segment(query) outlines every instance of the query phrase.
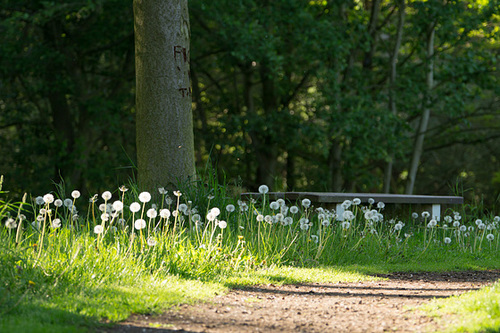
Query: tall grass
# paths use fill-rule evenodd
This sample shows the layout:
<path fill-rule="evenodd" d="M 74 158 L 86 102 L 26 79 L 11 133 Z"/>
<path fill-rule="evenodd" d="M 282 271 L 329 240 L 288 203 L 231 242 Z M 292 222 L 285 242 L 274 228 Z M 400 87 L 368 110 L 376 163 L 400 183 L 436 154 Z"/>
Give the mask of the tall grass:
<path fill-rule="evenodd" d="M 487 265 L 494 265 L 499 248 L 498 226 L 500 218 L 494 216 L 480 217 L 452 212 L 440 223 L 428 219 L 428 215 L 419 215 L 403 222 L 384 217 L 382 203 L 372 203 L 363 207 L 356 198 L 345 202 L 343 216 L 337 216 L 334 211 L 312 206 L 308 198 L 299 202 L 269 201 L 266 185 L 260 188 L 262 195 L 258 200 L 241 201 L 230 192 L 227 185 L 219 185 L 212 174 L 207 179 L 180 186 L 180 191 L 159 190 L 155 193 L 140 192 L 133 183 L 83 199 L 78 191 L 67 191 L 61 186 L 54 192 L 19 202 L 0 202 L 0 218 L 3 225 L 0 230 L 0 276 L 2 280 L 0 287 L 0 330 L 16 327 L 28 313 L 40 323 L 73 328 L 91 326 L 104 319 L 115 321 L 124 319 L 132 312 L 157 312 L 177 302 L 183 294 L 189 294 L 191 299 L 198 299 L 220 291 L 220 284 L 208 288 L 202 287 L 213 282 L 234 281 L 235 275 L 244 276 L 263 268 L 290 266 L 302 267 L 372 263 L 400 265 L 434 260 L 440 257 L 444 260 L 470 258 L 483 261 Z M 197 281 L 186 287 L 186 280 Z"/>

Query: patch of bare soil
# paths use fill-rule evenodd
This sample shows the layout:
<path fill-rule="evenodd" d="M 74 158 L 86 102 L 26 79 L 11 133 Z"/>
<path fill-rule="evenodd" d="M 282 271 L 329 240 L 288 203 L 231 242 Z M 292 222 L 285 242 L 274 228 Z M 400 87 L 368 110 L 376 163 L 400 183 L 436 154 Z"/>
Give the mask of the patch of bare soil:
<path fill-rule="evenodd" d="M 399 273 L 384 275 L 389 280 L 352 283 L 341 282 L 329 284 L 321 283 L 282 286 L 268 285 L 232 290 L 228 294 L 217 296 L 209 302 L 193 305 L 184 305 L 158 316 L 134 315 L 109 331 L 114 333 L 157 332 L 388 332 L 432 332 L 440 329 L 440 323 L 414 308 L 427 302 L 434 298 L 443 298 L 478 289 L 500 279 L 500 271 L 475 271 L 469 272 L 426 273 Z"/>

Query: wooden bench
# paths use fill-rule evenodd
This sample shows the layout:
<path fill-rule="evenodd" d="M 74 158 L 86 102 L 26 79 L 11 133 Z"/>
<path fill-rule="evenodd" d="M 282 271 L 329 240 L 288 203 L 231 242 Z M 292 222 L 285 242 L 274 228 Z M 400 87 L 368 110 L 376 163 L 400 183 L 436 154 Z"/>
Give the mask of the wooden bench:
<path fill-rule="evenodd" d="M 369 199 L 375 200 L 375 210 L 377 202 L 382 202 L 387 205 L 412 206 L 419 206 L 423 209 L 427 209 L 433 218 L 439 221 L 441 218 L 441 211 L 442 205 L 450 206 L 453 205 L 460 205 L 464 203 L 463 197 L 457 196 L 440 196 L 418 195 L 385 194 L 373 193 L 339 193 L 317 192 L 270 192 L 266 194 L 270 200 L 276 200 L 280 198 L 291 201 L 295 201 L 307 198 L 311 201 L 313 205 L 328 208 L 335 208 L 338 219 L 342 219 L 342 215 L 344 211 L 342 204 L 345 200 L 352 200 L 355 198 L 360 198 L 362 204 L 368 204 Z M 262 195 L 259 193 L 241 193 L 242 199 L 258 198 Z"/>

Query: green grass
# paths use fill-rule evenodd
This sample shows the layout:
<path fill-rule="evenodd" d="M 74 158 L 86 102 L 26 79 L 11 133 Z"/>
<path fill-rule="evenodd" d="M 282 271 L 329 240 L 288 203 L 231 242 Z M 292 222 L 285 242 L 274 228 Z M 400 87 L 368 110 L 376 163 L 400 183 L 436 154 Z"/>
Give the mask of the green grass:
<path fill-rule="evenodd" d="M 493 286 L 483 288 L 480 290 L 443 300 L 435 300 L 424 308 L 431 314 L 439 317 L 445 314 L 452 315 L 446 317 L 448 327 L 446 332 L 500 332 L 500 282 L 496 282 Z"/>
<path fill-rule="evenodd" d="M 156 216 L 147 214 L 153 207 L 152 202 L 141 202 L 138 212 L 131 212 L 129 206 L 138 200 L 139 191 L 132 184 L 127 192 L 115 191 L 110 199 L 97 198 L 89 204 L 78 198 L 70 198 L 67 205 L 55 206 L 56 202 L 0 202 L 0 297 L 0 331 L 39 332 L 61 331 L 66 332 L 95 331 L 97 327 L 122 320 L 134 313 L 159 313 L 177 304 L 205 300 L 228 289 L 260 284 L 285 284 L 319 282 L 359 281 L 377 278 L 373 275 L 401 271 L 441 271 L 476 270 L 500 268 L 498 257 L 498 221 L 492 217 L 482 217 L 490 229 L 472 228 L 477 218 L 462 211 L 460 224 L 468 227 L 469 236 L 450 225 L 446 228 L 443 223 L 428 229 L 426 219 L 408 220 L 402 228 L 396 227 L 397 221 L 377 222 L 358 206 L 352 206 L 353 218 L 348 226 L 337 221 L 330 212 L 317 211 L 297 203 L 297 213 L 282 207 L 274 209 L 267 200 L 242 204 L 230 195 L 227 189 L 213 181 L 198 182 L 183 189 L 180 197 L 172 196 L 168 202 L 163 194 L 154 199 Z M 167 218 L 160 217 L 160 209 L 169 208 L 171 213 L 180 208 L 184 205 L 185 211 Z M 111 207 L 103 208 L 118 201 L 125 206 L 113 216 Z M 221 211 L 214 221 L 208 213 L 216 206 Z M 146 228 L 138 230 L 133 227 L 142 217 Z M 61 227 L 52 226 L 56 218 L 61 219 Z M 235 212 L 226 210 L 227 204 L 234 204 Z M 488 233 L 493 233 L 494 241 L 485 239 Z M 494 291 L 485 298 L 497 297 L 498 293 Z M 285 223 L 284 216 L 290 217 L 291 224 Z M 110 216 L 103 216 L 104 209 Z"/>

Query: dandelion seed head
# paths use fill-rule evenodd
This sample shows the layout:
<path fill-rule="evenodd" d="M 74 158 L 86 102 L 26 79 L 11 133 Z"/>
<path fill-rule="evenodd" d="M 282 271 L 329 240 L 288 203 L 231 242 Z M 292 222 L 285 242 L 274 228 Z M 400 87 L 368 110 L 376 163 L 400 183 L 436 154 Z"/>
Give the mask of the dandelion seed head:
<path fill-rule="evenodd" d="M 166 209 L 161 209 L 159 213 L 161 218 L 168 219 L 171 215 L 170 210 Z"/>
<path fill-rule="evenodd" d="M 123 207 L 123 203 L 121 201 L 117 200 L 118 201 L 115 201 L 112 205 L 113 210 L 118 211 L 116 212 L 122 211 Z"/>
<path fill-rule="evenodd" d="M 381 202 L 378 202 L 377 204 L 377 208 L 380 209 L 384 209 L 385 207 L 385 203 Z"/>
<path fill-rule="evenodd" d="M 286 204 L 284 199 L 280 198 L 275 201 L 279 204 L 280 207 L 286 206 L 284 205 Z"/>
<path fill-rule="evenodd" d="M 451 242 L 451 238 L 447 237 L 444 238 L 444 243 L 446 244 L 450 244 Z"/>
<path fill-rule="evenodd" d="M 369 205 L 373 205 L 375 202 L 376 201 L 372 198 L 370 198 L 369 197 L 368 202 Z"/>
<path fill-rule="evenodd" d="M 94 232 L 95 234 L 99 234 L 103 233 L 104 230 L 102 225 L 96 225 L 94 228 Z"/>
<path fill-rule="evenodd" d="M 158 190 L 159 194 L 163 195 L 167 194 L 167 189 L 166 191 L 164 187 L 162 187 L 158 188 Z"/>
<path fill-rule="evenodd" d="M 134 223 L 134 225 L 135 229 L 140 230 L 146 228 L 146 221 L 143 219 L 137 219 Z"/>
<path fill-rule="evenodd" d="M 139 211 L 141 209 L 141 205 L 137 202 L 133 202 L 130 206 L 129 208 L 131 212 L 135 213 Z"/>
<path fill-rule="evenodd" d="M 418 213 L 414 212 L 412 214 L 412 218 L 415 219 L 417 219 L 419 217 Z"/>
<path fill-rule="evenodd" d="M 192 214 L 191 221 L 196 223 L 197 221 L 201 221 L 201 216 L 198 214 L 194 214 L 193 216 Z"/>
<path fill-rule="evenodd" d="M 150 208 L 146 213 L 147 217 L 151 219 L 153 219 L 157 217 L 157 213 L 156 209 L 152 208 Z"/>
<path fill-rule="evenodd" d="M 315 235 L 311 235 L 311 237 L 310 235 L 311 239 L 314 243 L 318 243 L 319 241 L 319 236 Z"/>
<path fill-rule="evenodd" d="M 235 206 L 231 204 L 228 204 L 226 207 L 226 211 L 229 213 L 231 213 L 235 211 Z"/>
<path fill-rule="evenodd" d="M 456 228 L 460 227 L 460 222 L 458 221 L 454 221 L 452 225 L 454 225 L 452 226 Z"/>
<path fill-rule="evenodd" d="M 293 218 L 291 217 L 285 217 L 284 220 L 285 224 L 286 222 L 285 226 L 292 225 L 293 223 Z"/>
<path fill-rule="evenodd" d="M 148 192 L 144 191 L 139 194 L 138 198 L 140 202 L 145 203 L 149 202 L 151 199 L 151 194 Z"/>
<path fill-rule="evenodd" d="M 57 207 L 61 207 L 63 205 L 63 201 L 61 199 L 57 199 L 54 201 L 54 205 Z"/>
<path fill-rule="evenodd" d="M 487 235 L 486 238 L 488 241 L 493 241 L 495 237 L 494 235 L 490 233 L 490 234 Z"/>
<path fill-rule="evenodd" d="M 156 238 L 155 240 L 153 237 L 149 237 L 147 240 L 147 245 L 151 247 L 156 246 L 157 244 Z"/>
<path fill-rule="evenodd" d="M 459 228 L 459 230 L 463 232 L 467 231 L 467 227 L 465 225 L 461 225 Z"/>
<path fill-rule="evenodd" d="M 188 210 L 188 206 L 187 205 L 183 203 L 184 204 L 180 204 L 178 208 L 179 211 L 185 214 L 186 214 Z"/>
<path fill-rule="evenodd" d="M 450 216 L 448 215 L 444 217 L 444 222 L 449 223 L 451 223 L 453 220 L 454 219 Z"/>
<path fill-rule="evenodd" d="M 330 225 L 330 221 L 327 219 L 325 219 L 321 221 L 321 225 L 325 227 L 331 226 Z"/>
<path fill-rule="evenodd" d="M 427 225 L 428 228 L 432 228 L 437 226 L 437 221 L 435 219 L 431 219 Z"/>
<path fill-rule="evenodd" d="M 345 211 L 344 211 L 342 215 L 343 219 L 343 220 L 352 221 L 354 219 L 354 215 L 352 211 L 347 210 Z"/>
<path fill-rule="evenodd" d="M 306 198 L 302 200 L 301 203 L 304 208 L 309 208 L 311 204 L 311 203 L 310 199 Z"/>
<path fill-rule="evenodd" d="M 345 200 L 341 205 L 344 210 L 349 208 L 352 204 L 353 203 L 349 200 Z"/>
<path fill-rule="evenodd" d="M 181 195 L 183 194 L 179 191 L 174 191 L 173 194 L 177 197 L 183 196 Z"/>
<path fill-rule="evenodd" d="M 111 199 L 112 195 L 110 191 L 106 191 L 102 193 L 101 197 L 106 201 Z"/>
<path fill-rule="evenodd" d="M 395 223 L 394 230 L 398 231 L 402 230 L 402 229 L 404 225 L 402 222 L 398 222 L 396 225 Z"/>
<path fill-rule="evenodd" d="M 17 225 L 16 221 L 12 218 L 8 218 L 6 222 L 5 221 L 5 226 L 9 229 L 13 229 L 17 227 Z"/>
<path fill-rule="evenodd" d="M 71 197 L 74 199 L 78 199 L 81 195 L 80 191 L 77 190 L 73 190 L 71 193 Z"/>
<path fill-rule="evenodd" d="M 121 185 L 123 186 L 120 186 L 119 190 L 124 193 L 124 192 L 128 191 L 128 189 L 125 185 Z"/>
<path fill-rule="evenodd" d="M 258 189 L 259 193 L 264 194 L 268 193 L 269 191 L 269 189 L 267 185 L 260 185 Z"/>
<path fill-rule="evenodd" d="M 298 213 L 299 209 L 298 207 L 294 205 L 295 206 L 291 206 L 290 208 L 290 212 L 293 214 L 294 214 Z"/>
<path fill-rule="evenodd" d="M 345 229 L 349 229 L 350 227 L 350 222 L 346 221 L 345 221 L 341 223 L 342 228 Z"/>
<path fill-rule="evenodd" d="M 264 216 L 262 214 L 258 214 L 256 218 L 257 221 L 260 222 L 264 221 Z"/>
<path fill-rule="evenodd" d="M 425 211 L 423 212 L 422 213 L 422 217 L 425 219 L 430 217 L 430 213 L 426 211 Z"/>
<path fill-rule="evenodd" d="M 108 213 L 105 213 L 101 214 L 101 220 L 104 221 L 108 221 L 109 219 L 109 215 Z"/>
<path fill-rule="evenodd" d="M 53 203 L 54 201 L 55 200 L 53 195 L 49 193 L 49 194 L 44 195 L 43 197 L 44 203 L 49 204 Z"/>
<path fill-rule="evenodd" d="M 227 222 L 222 220 L 218 222 L 218 227 L 222 229 L 225 229 L 227 226 Z"/>
<path fill-rule="evenodd" d="M 272 216 L 268 215 L 267 214 L 264 218 L 264 221 L 270 224 L 274 221 L 273 220 Z"/>
<path fill-rule="evenodd" d="M 51 226 L 53 229 L 57 229 L 57 228 L 61 227 L 61 220 L 58 218 L 57 218 L 53 220 L 51 224 Z"/>
<path fill-rule="evenodd" d="M 270 203 L 270 207 L 272 210 L 276 210 L 280 208 L 280 206 L 278 202 L 274 201 Z"/>
<path fill-rule="evenodd" d="M 308 230 L 309 228 L 309 224 L 305 223 L 306 224 L 300 224 L 300 229 L 304 231 Z"/>
<path fill-rule="evenodd" d="M 475 223 L 478 227 L 479 225 L 484 223 L 483 222 L 481 219 L 477 219 L 475 222 Z"/>

